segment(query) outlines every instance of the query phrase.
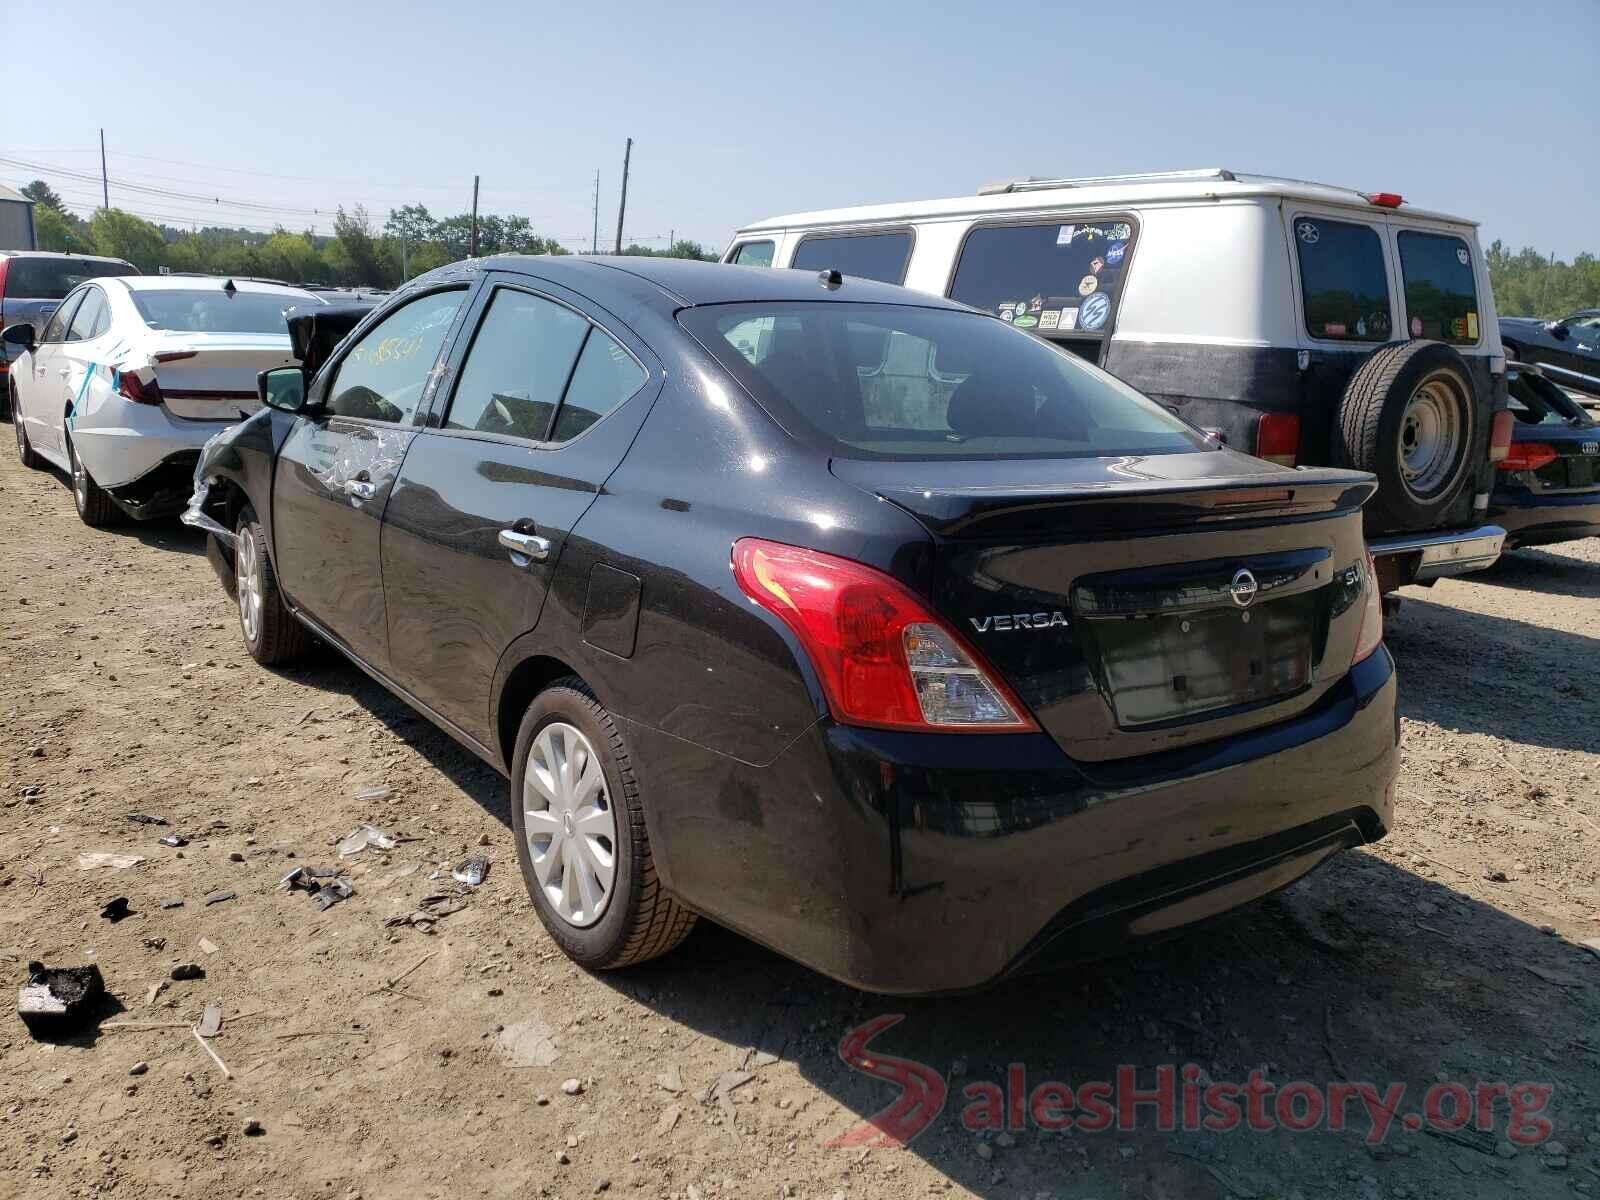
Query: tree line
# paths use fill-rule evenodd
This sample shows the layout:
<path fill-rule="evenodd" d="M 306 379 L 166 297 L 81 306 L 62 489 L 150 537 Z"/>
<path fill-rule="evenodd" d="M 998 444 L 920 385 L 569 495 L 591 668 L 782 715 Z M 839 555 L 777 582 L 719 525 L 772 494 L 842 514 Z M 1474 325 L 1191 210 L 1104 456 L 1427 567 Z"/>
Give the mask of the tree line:
<path fill-rule="evenodd" d="M 436 218 L 420 203 L 392 209 L 380 228 L 362 206 L 337 210 L 332 237 L 278 229 L 269 234 L 233 228 L 211 227 L 186 230 L 160 225 L 116 209 L 99 209 L 88 221 L 67 211 L 59 196 L 41 180 L 21 189 L 35 204 L 34 214 L 39 248 L 106 255 L 128 260 L 145 272 L 168 270 L 275 278 L 289 282 L 389 288 L 433 268 L 467 257 L 471 249 L 471 214 Z M 1554 318 L 1586 308 L 1600 308 L 1600 260 L 1592 253 L 1579 253 L 1571 263 L 1543 256 L 1531 246 L 1513 253 L 1496 239 L 1485 253 L 1499 313 Z M 478 217 L 479 253 L 564 254 L 570 252 L 552 239 L 536 235 L 527 216 L 486 214 Z M 630 244 L 623 253 L 714 260 L 718 256 L 692 240 L 679 240 L 665 251 Z"/>
<path fill-rule="evenodd" d="M 127 260 L 146 273 L 168 270 L 271 278 L 286 282 L 388 288 L 442 265 L 469 257 L 472 241 L 472 214 L 436 218 L 420 203 L 393 209 L 380 227 L 362 206 L 337 209 L 332 236 L 278 229 L 270 233 L 223 227 L 180 229 L 150 221 L 115 208 L 100 208 L 88 220 L 70 212 L 46 182 L 35 180 L 20 190 L 33 201 L 38 249 L 110 256 Z M 557 241 L 536 234 L 526 216 L 478 215 L 478 253 L 569 254 Z M 632 243 L 623 253 L 712 260 L 718 257 L 696 242 L 682 238 L 663 251 Z"/>

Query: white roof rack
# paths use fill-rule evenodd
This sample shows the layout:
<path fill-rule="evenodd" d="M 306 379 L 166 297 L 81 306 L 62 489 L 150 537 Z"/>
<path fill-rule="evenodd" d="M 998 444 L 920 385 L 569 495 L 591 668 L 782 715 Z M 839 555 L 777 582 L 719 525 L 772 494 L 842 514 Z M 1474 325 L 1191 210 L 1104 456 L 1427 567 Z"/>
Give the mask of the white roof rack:
<path fill-rule="evenodd" d="M 1019 192 L 1119 183 L 1139 183 L 1213 179 L 1224 181 L 1235 181 L 1236 173 L 1222 167 L 1185 170 L 1063 178 L 1031 176 L 1015 180 L 994 182 L 979 189 L 978 195 L 995 195 Z"/>

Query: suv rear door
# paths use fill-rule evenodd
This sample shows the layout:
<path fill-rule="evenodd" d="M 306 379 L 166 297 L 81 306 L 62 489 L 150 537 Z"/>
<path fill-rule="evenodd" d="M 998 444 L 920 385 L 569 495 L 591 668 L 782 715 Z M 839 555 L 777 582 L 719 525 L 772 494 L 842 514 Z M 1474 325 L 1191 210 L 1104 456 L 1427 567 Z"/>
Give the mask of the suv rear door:
<path fill-rule="evenodd" d="M 514 274 L 489 275 L 447 361 L 452 387 L 437 396 L 425 428 L 413 440 L 383 518 L 382 562 L 394 680 L 446 719 L 482 742 L 494 744 L 489 727 L 491 686 L 504 648 L 539 622 L 557 567 L 574 529 L 630 446 L 663 376 L 648 349 L 604 310 L 547 281 Z"/>

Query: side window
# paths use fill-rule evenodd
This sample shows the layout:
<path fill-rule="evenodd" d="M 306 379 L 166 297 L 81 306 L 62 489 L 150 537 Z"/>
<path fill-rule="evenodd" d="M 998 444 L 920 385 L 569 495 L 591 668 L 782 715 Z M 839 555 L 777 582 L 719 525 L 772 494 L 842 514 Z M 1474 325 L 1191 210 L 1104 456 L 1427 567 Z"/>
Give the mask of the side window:
<path fill-rule="evenodd" d="M 546 440 L 552 418 L 590 325 L 585 318 L 553 301 L 503 286 L 495 291 L 465 359 L 444 427 Z"/>
<path fill-rule="evenodd" d="M 1383 247 L 1377 232 L 1369 226 L 1302 215 L 1293 220 L 1307 330 L 1313 338 L 1338 341 L 1381 342 L 1388 340 L 1392 325 Z"/>
<path fill-rule="evenodd" d="M 105 294 L 98 288 L 91 287 L 86 290 L 82 301 L 73 317 L 65 341 L 72 342 L 86 340 L 94 337 L 109 328 L 109 315 Z"/>
<path fill-rule="evenodd" d="M 998 315 L 1002 320 L 1044 336 L 1104 337 L 1133 246 L 1135 232 L 1130 222 L 1112 217 L 1083 219 L 1071 224 L 980 226 L 970 231 L 962 248 L 950 292 L 951 298 Z"/>
<path fill-rule="evenodd" d="M 71 294 L 64 299 L 44 327 L 39 338 L 39 342 L 61 342 L 65 340 L 68 323 L 72 318 L 79 303 L 83 298 L 85 291 L 81 290 Z"/>
<path fill-rule="evenodd" d="M 1397 238 L 1411 336 L 1468 345 L 1479 341 L 1479 320 L 1471 252 L 1466 242 L 1457 237 L 1401 230 Z"/>
<path fill-rule="evenodd" d="M 467 292 L 462 289 L 427 294 L 400 307 L 367 332 L 343 360 L 329 389 L 328 410 L 337 415 L 408 424 L 414 414 L 452 322 Z"/>
<path fill-rule="evenodd" d="M 647 379 L 646 372 L 626 350 L 600 329 L 594 327 L 589 334 L 563 399 L 551 438 L 554 442 L 564 442 L 577 436 L 636 392 Z"/>
<path fill-rule="evenodd" d="M 844 274 L 898 285 L 903 283 L 912 247 L 912 235 L 908 230 L 882 233 L 858 234 L 809 235 L 802 239 L 794 254 L 790 267 L 817 271 L 835 268 Z"/>
<path fill-rule="evenodd" d="M 735 250 L 728 261 L 734 264 L 764 267 L 772 267 L 775 247 L 774 242 L 769 240 L 743 242 Z"/>

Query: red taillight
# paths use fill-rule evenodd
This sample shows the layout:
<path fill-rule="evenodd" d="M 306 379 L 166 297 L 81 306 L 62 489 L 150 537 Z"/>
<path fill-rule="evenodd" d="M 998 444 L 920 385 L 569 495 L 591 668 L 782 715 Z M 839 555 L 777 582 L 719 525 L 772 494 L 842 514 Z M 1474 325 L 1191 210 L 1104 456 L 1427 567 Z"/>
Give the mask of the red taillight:
<path fill-rule="evenodd" d="M 1267 413 L 1258 418 L 1256 445 L 1256 456 L 1283 466 L 1294 466 L 1296 461 L 1300 428 L 1300 420 L 1298 414 L 1278 413 Z"/>
<path fill-rule="evenodd" d="M 1506 454 L 1497 464 L 1499 469 L 1505 471 L 1536 471 L 1556 460 L 1559 456 L 1556 450 L 1550 444 L 1531 442 L 1514 442 L 1509 447 Z"/>
<path fill-rule="evenodd" d="M 7 256 L 0 256 L 0 299 L 4 299 L 10 258 Z"/>
<path fill-rule="evenodd" d="M 1502 410 L 1494 414 L 1492 421 L 1488 458 L 1491 463 L 1501 463 L 1509 452 L 1513 437 L 1515 418 L 1510 410 Z"/>
<path fill-rule="evenodd" d="M 141 381 L 137 374 L 130 372 L 118 372 L 117 390 L 120 395 L 134 402 L 153 405 L 161 405 L 164 399 L 158 381 L 153 378 L 147 383 Z"/>
<path fill-rule="evenodd" d="M 1383 634 L 1382 601 L 1374 558 L 1369 550 L 1366 556 L 1362 584 L 1362 622 L 1352 660 L 1352 667 L 1372 654 L 1382 642 Z"/>
<path fill-rule="evenodd" d="M 912 593 L 888 575 L 854 561 L 811 550 L 746 537 L 734 544 L 732 562 L 736 582 L 748 597 L 781 619 L 796 635 L 818 675 L 833 716 L 842 723 L 896 729 L 974 731 L 1035 731 L 1037 727 L 1013 693 L 981 664 L 981 656 Z"/>
<path fill-rule="evenodd" d="M 1394 209 L 1400 207 L 1403 203 L 1403 198 L 1400 194 L 1384 192 L 1368 193 L 1367 198 L 1370 203 L 1376 206 Z"/>

